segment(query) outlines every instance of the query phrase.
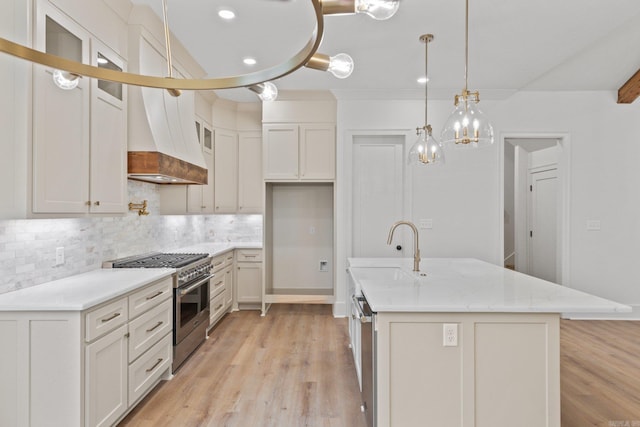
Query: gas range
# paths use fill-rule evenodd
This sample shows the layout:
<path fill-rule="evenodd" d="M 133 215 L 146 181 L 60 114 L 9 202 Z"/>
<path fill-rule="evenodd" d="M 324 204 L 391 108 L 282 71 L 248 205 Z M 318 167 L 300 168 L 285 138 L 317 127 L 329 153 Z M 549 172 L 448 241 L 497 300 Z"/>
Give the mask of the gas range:
<path fill-rule="evenodd" d="M 206 253 L 169 253 L 152 252 L 144 254 L 103 262 L 103 268 L 173 268 L 177 269 L 174 279 L 174 288 L 182 287 L 196 279 L 207 276 L 210 272 L 211 268 L 211 257 Z"/>

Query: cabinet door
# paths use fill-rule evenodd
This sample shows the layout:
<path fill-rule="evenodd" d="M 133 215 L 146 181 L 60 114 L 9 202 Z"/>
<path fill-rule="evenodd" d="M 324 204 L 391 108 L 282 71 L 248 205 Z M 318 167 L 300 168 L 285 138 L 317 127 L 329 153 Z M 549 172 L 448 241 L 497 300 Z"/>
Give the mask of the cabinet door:
<path fill-rule="evenodd" d="M 214 185 L 215 213 L 235 213 L 237 209 L 237 173 L 238 151 L 237 133 L 232 131 L 215 129 L 214 134 Z"/>
<path fill-rule="evenodd" d="M 91 106 L 90 171 L 90 179 L 89 198 L 91 202 L 90 212 L 99 213 L 118 213 L 126 211 L 127 151 L 127 85 L 99 80 L 91 79 Z M 109 49 L 92 40 L 92 63 L 102 68 L 122 71 L 125 66 L 124 61 L 118 57 Z"/>
<path fill-rule="evenodd" d="M 335 129 L 333 125 L 300 125 L 300 179 L 314 180 L 325 179 L 330 180 L 335 179 Z"/>
<path fill-rule="evenodd" d="M 34 64 L 33 74 L 33 213 L 83 213 L 88 211 L 87 203 L 89 199 L 89 88 L 90 79 L 80 77 L 78 85 L 75 89 L 67 90 L 62 89 L 53 82 L 54 69 Z M 71 21 L 47 8 L 42 3 L 38 10 L 35 48 L 59 56 L 86 63 L 89 57 L 89 48 L 88 37 L 83 30 Z"/>
<path fill-rule="evenodd" d="M 233 300 L 234 289 L 233 272 L 233 266 L 229 265 L 224 271 L 225 279 L 225 307 L 229 307 L 232 306 Z"/>
<path fill-rule="evenodd" d="M 238 159 L 238 213 L 262 213 L 263 198 L 262 153 L 262 136 L 261 132 L 244 132 L 239 134 Z"/>
<path fill-rule="evenodd" d="M 127 372 L 128 368 L 127 347 L 127 326 L 124 325 L 86 347 L 85 352 L 85 397 L 86 425 L 90 427 L 97 426 L 111 426 L 127 409 Z"/>
<path fill-rule="evenodd" d="M 214 213 L 214 168 L 212 134 L 210 127 L 202 122 L 196 121 L 196 129 L 206 165 L 207 171 L 207 177 L 208 183 L 205 185 L 189 185 L 187 192 L 187 212 L 192 213 Z"/>
<path fill-rule="evenodd" d="M 263 161 L 264 169 L 264 179 L 285 180 L 298 179 L 298 125 L 265 125 L 263 129 L 264 145 Z"/>
<path fill-rule="evenodd" d="M 262 263 L 254 262 L 238 262 L 236 281 L 237 301 L 239 303 L 260 303 L 262 300 Z"/>

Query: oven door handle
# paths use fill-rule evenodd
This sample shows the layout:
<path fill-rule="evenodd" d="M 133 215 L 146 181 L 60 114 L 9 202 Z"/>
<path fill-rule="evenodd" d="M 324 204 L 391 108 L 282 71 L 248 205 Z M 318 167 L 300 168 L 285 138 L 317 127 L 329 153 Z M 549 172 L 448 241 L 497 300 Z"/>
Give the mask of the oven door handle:
<path fill-rule="evenodd" d="M 368 323 L 372 322 L 372 316 L 367 316 L 364 312 L 360 303 L 362 297 L 359 297 L 353 294 L 352 299 L 352 300 L 356 309 L 358 313 L 358 318 L 360 319 L 361 323 Z"/>
<path fill-rule="evenodd" d="M 208 281 L 216 275 L 212 274 L 211 274 L 206 277 L 200 280 L 196 283 L 192 285 L 191 285 L 184 289 L 180 289 L 180 295 L 182 296 L 187 294 L 195 289 L 199 287 L 204 283 Z"/>

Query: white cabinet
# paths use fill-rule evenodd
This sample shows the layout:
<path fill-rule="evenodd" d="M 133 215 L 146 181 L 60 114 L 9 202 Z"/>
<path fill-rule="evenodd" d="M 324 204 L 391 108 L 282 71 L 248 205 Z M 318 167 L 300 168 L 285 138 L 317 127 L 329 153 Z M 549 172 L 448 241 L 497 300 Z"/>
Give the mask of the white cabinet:
<path fill-rule="evenodd" d="M 263 127 L 264 145 L 264 179 L 269 180 L 335 180 L 335 126 L 331 124 L 268 124 Z"/>
<path fill-rule="evenodd" d="M 214 134 L 214 185 L 215 213 L 236 213 L 238 204 L 238 139 L 237 132 L 228 130 L 219 129 L 215 129 Z"/>
<path fill-rule="evenodd" d="M 111 426 L 124 415 L 126 411 L 148 392 L 171 366 L 172 352 L 172 283 L 170 277 L 149 285 L 124 297 L 103 304 L 86 312 L 84 316 L 85 330 L 85 423 L 86 427 L 101 426 Z"/>
<path fill-rule="evenodd" d="M 262 301 L 262 250 L 256 249 L 241 249 L 236 251 L 236 263 L 237 267 L 236 286 L 237 301 L 239 308 L 259 308 Z"/>
<path fill-rule="evenodd" d="M 86 394 L 88 396 L 86 414 L 87 426 L 110 426 L 124 414 L 128 407 L 127 392 L 127 373 L 128 367 L 127 344 L 127 325 L 122 326 L 91 344 L 87 345 L 85 350 Z"/>
<path fill-rule="evenodd" d="M 232 273 L 234 257 L 234 250 L 217 256 L 212 260 L 212 267 L 213 277 L 210 282 L 210 324 L 209 328 L 212 328 L 232 306 L 232 300 L 229 300 L 228 295 L 232 295 L 234 286 Z"/>
<path fill-rule="evenodd" d="M 207 169 L 207 175 L 208 181 L 207 185 L 189 185 L 187 191 L 187 213 L 214 213 L 214 170 L 213 147 L 213 132 L 210 125 L 203 121 L 196 121 L 196 130 L 201 146 Z"/>
<path fill-rule="evenodd" d="M 262 156 L 262 132 L 240 132 L 238 144 L 238 213 L 262 213 L 263 197 Z"/>
<path fill-rule="evenodd" d="M 126 86 L 81 77 L 76 89 L 64 90 L 54 84 L 52 76 L 55 70 L 34 64 L 33 73 L 33 183 L 32 213 L 113 213 L 125 211 L 126 186 L 126 105 Z M 38 2 L 35 47 L 41 50 L 70 59 L 99 66 L 121 69 L 125 68 L 125 63 L 119 56 L 96 40 L 73 21 L 43 2 Z M 107 64 L 98 64 L 98 57 L 105 60 Z"/>

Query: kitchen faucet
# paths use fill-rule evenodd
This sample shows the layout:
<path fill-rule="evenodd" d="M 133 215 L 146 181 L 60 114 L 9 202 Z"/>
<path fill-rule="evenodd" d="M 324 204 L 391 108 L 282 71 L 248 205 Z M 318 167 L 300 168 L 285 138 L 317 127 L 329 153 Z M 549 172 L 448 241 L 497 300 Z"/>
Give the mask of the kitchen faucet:
<path fill-rule="evenodd" d="M 412 271 L 419 272 L 420 256 L 418 230 L 412 222 L 408 221 L 398 221 L 392 225 L 389 234 L 387 242 L 388 245 L 391 245 L 394 231 L 399 226 L 404 224 L 408 226 L 412 229 L 414 238 L 414 267 Z"/>

